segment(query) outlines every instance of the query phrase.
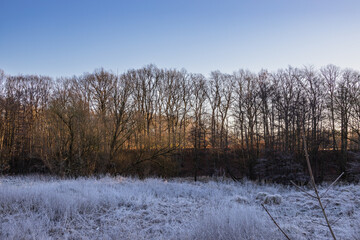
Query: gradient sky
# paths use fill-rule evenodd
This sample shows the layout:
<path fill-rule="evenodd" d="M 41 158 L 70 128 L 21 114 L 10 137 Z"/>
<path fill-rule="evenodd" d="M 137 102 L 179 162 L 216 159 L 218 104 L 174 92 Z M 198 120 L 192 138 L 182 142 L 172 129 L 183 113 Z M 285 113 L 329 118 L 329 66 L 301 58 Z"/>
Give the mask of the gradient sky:
<path fill-rule="evenodd" d="M 360 64 L 360 1 L 356 0 L 221 0 L 131 0 L 125 1 L 101 0 L 0 0 L 0 68 L 9 74 L 35 74 L 48 75 L 52 77 L 77 75 L 87 72 L 91 72 L 96 68 L 103 67 L 120 73 L 130 68 L 137 68 L 152 63 L 165 68 L 184 68 L 191 72 L 208 75 L 213 69 L 229 73 L 241 68 L 257 71 L 263 68 L 274 70 L 291 65 L 297 67 L 312 65 L 319 67 L 332 63 L 341 67 L 348 67 L 359 70 Z"/>

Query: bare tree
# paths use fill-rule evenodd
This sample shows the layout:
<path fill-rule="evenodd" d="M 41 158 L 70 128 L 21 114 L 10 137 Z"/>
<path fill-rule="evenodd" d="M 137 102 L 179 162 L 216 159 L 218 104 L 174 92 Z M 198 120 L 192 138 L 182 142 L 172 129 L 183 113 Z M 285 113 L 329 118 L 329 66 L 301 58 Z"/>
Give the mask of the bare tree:
<path fill-rule="evenodd" d="M 143 123 L 139 125 L 138 132 L 139 136 L 137 137 L 138 141 L 138 147 L 143 148 L 143 147 L 150 148 L 151 138 L 150 130 L 152 125 L 155 111 L 155 99 L 157 95 L 157 89 L 160 79 L 161 75 L 161 71 L 153 65 L 148 66 L 133 72 L 134 76 L 133 80 L 135 81 L 134 89 L 135 89 L 133 96 L 135 105 L 137 109 L 136 110 L 138 114 L 138 120 Z M 142 141 L 139 141 L 141 137 Z M 145 142 L 142 140 L 146 139 Z"/>
<path fill-rule="evenodd" d="M 340 76 L 340 68 L 333 65 L 327 65 L 327 66 L 321 69 L 321 74 L 325 81 L 326 91 L 326 99 L 327 105 L 326 105 L 329 112 L 328 116 L 329 118 L 331 128 L 332 142 L 332 146 L 333 152 L 337 150 L 336 136 L 336 132 L 335 123 L 336 123 L 335 116 L 335 94 L 337 81 L 339 80 Z"/>
<path fill-rule="evenodd" d="M 290 68 L 284 70 L 280 70 L 275 74 L 273 76 L 274 80 L 275 96 L 274 102 L 278 115 L 278 129 L 277 133 L 278 137 L 278 142 L 284 152 L 289 153 L 291 145 L 290 144 L 291 124 L 293 124 L 293 114 L 296 104 L 295 100 L 297 95 L 296 83 L 298 82 L 298 69 Z M 283 141 L 280 140 L 283 138 Z"/>
<path fill-rule="evenodd" d="M 181 93 L 180 83 L 181 77 L 182 79 L 181 73 L 175 70 L 166 70 L 164 78 L 164 91 L 165 103 L 164 109 L 167 121 L 168 143 L 168 147 L 176 147 L 181 143 L 177 140 L 178 132 L 178 128 L 180 123 L 181 97 L 182 91 Z"/>
<path fill-rule="evenodd" d="M 350 118 L 349 124 L 353 136 L 349 139 L 357 145 L 357 149 L 355 150 L 359 151 L 360 149 L 360 73 L 358 72 L 354 72 L 352 76 L 353 76 L 353 81 L 352 86 L 350 90 L 351 96 L 351 105 Z"/>
<path fill-rule="evenodd" d="M 233 113 L 235 120 L 236 125 L 235 126 L 237 139 L 240 139 L 240 147 L 243 151 L 245 148 L 245 110 L 244 106 L 245 98 L 244 79 L 247 74 L 249 74 L 242 70 L 238 70 L 240 71 L 234 73 L 235 82 L 234 93 L 234 108 Z"/>
<path fill-rule="evenodd" d="M 315 161 L 316 165 L 318 164 L 317 158 L 317 154 L 320 146 L 323 140 L 321 137 L 321 132 L 323 116 L 324 102 L 324 94 L 325 92 L 323 78 L 320 78 L 316 71 L 312 68 L 305 68 L 303 72 L 304 81 L 303 85 L 309 104 L 309 117 L 311 125 L 311 139 L 310 137 L 311 155 L 312 161 Z M 318 166 L 315 166 L 315 170 L 316 170 Z"/>
<path fill-rule="evenodd" d="M 204 123 L 204 119 L 206 111 L 205 109 L 205 105 L 207 94 L 207 87 L 205 77 L 201 75 L 192 74 L 190 77 L 192 81 L 193 92 L 192 107 L 193 116 L 191 134 L 191 140 L 193 145 L 194 153 L 194 180 L 197 181 L 198 170 L 199 166 L 199 155 L 198 150 L 207 146 L 205 145 L 206 137 L 205 139 L 206 131 Z"/>
<path fill-rule="evenodd" d="M 114 83 L 114 89 L 112 93 L 110 107 L 111 124 L 110 127 L 110 142 L 109 161 L 112 165 L 115 159 L 115 158 L 123 147 L 125 143 L 129 138 L 133 132 L 135 123 L 133 117 L 134 113 L 132 107 L 133 109 L 133 103 L 131 100 L 131 96 L 133 89 L 133 85 L 132 81 L 131 74 L 124 74 L 119 77 L 117 77 Z"/>
<path fill-rule="evenodd" d="M 183 142 L 182 147 L 184 150 L 187 146 L 187 128 L 189 124 L 189 113 L 191 106 L 191 96 L 193 92 L 192 84 L 190 76 L 185 70 L 180 71 L 182 74 L 180 82 L 181 100 L 182 109 L 181 112 L 180 129 L 182 129 L 180 140 L 181 138 Z"/>
<path fill-rule="evenodd" d="M 350 112 L 352 103 L 351 100 L 351 90 L 353 86 L 353 72 L 350 70 L 344 70 L 341 78 L 337 86 L 335 102 L 336 106 L 336 110 L 340 119 L 340 127 L 341 145 L 341 149 L 342 159 L 340 162 L 340 167 L 341 171 L 345 171 L 346 162 L 347 160 L 348 138 L 348 133 Z"/>
<path fill-rule="evenodd" d="M 263 132 L 263 137 L 265 145 L 264 147 L 266 151 L 273 151 L 272 147 L 270 133 L 270 126 L 271 119 L 270 114 L 271 108 L 270 103 L 271 105 L 271 96 L 273 95 L 274 89 L 271 82 L 270 81 L 269 73 L 266 71 L 262 70 L 258 75 L 257 81 L 258 81 L 259 90 L 260 106 L 260 111 L 262 116 Z"/>
<path fill-rule="evenodd" d="M 47 164 L 51 171 L 59 174 L 76 175 L 87 175 L 93 173 L 96 164 L 95 160 L 99 159 L 99 151 L 94 152 L 95 149 L 100 149 L 100 137 L 95 130 L 97 122 L 92 120 L 88 104 L 83 95 L 77 88 L 78 82 L 78 78 L 71 78 L 67 79 L 60 79 L 56 84 L 52 98 L 49 105 L 50 123 L 48 131 L 49 137 L 47 144 L 46 158 Z"/>
<path fill-rule="evenodd" d="M 232 75 L 224 74 L 219 71 L 211 72 L 211 77 L 209 83 L 209 87 L 208 100 L 211 110 L 210 139 L 210 143 L 214 153 L 215 153 L 216 157 L 213 157 L 213 168 L 216 172 L 220 161 L 220 154 L 228 147 L 229 133 L 229 114 L 231 107 L 233 99 L 233 93 L 234 79 Z"/>
<path fill-rule="evenodd" d="M 4 89 L 5 89 L 5 80 L 6 82 L 4 70 L 0 69 L 0 173 L 2 173 L 9 169 L 8 160 L 4 153 L 5 152 L 4 141 L 6 128 L 5 123 L 5 118 L 6 108 L 5 103 L 6 101 Z"/>
<path fill-rule="evenodd" d="M 218 131 L 219 113 L 219 108 L 221 100 L 220 93 L 221 89 L 222 74 L 218 71 L 216 71 L 211 73 L 211 77 L 209 82 L 208 99 L 210 105 L 211 111 L 211 118 L 210 133 L 211 131 L 210 139 L 210 143 L 212 148 L 216 148 L 219 147 L 218 135 L 219 135 Z"/>
<path fill-rule="evenodd" d="M 98 133 L 101 137 L 100 145 L 102 154 L 98 156 L 104 161 L 104 167 L 107 168 L 110 164 L 113 157 L 112 150 L 110 149 L 112 146 L 113 138 L 108 136 L 114 136 L 110 130 L 112 124 L 110 114 L 110 110 L 112 102 L 111 99 L 114 95 L 115 88 L 116 86 L 117 76 L 102 69 L 98 69 L 92 74 L 88 74 L 84 76 L 83 80 L 84 88 L 88 87 L 89 93 L 91 110 L 95 113 L 99 122 L 97 129 Z"/>

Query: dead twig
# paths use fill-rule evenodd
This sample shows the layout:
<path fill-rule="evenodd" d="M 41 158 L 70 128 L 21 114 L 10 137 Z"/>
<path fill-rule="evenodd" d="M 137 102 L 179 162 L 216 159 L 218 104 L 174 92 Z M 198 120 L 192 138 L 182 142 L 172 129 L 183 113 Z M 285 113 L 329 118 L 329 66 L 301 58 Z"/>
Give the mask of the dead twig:
<path fill-rule="evenodd" d="M 294 186 L 305 194 L 311 197 L 316 199 L 316 196 L 313 195 L 307 192 L 302 188 L 292 181 L 290 181 Z"/>
<path fill-rule="evenodd" d="M 314 177 L 311 166 L 307 149 L 307 145 L 305 135 L 304 129 L 303 131 L 303 136 L 304 146 L 305 156 L 311 180 L 312 185 L 317 199 L 320 207 L 322 211 L 324 218 L 331 234 L 334 240 L 336 240 L 336 238 L 331 226 L 331 225 L 326 214 L 325 209 L 323 206 L 318 190 L 315 183 Z"/>
<path fill-rule="evenodd" d="M 313 220 L 311 222 L 322 226 L 327 227 L 327 224 L 324 224 L 320 222 Z"/>
<path fill-rule="evenodd" d="M 326 196 L 327 193 L 331 187 L 335 184 L 336 184 L 337 181 L 343 176 L 344 172 L 342 172 L 335 181 L 332 182 L 332 183 L 327 189 L 321 196 L 321 198 Z"/>
<path fill-rule="evenodd" d="M 342 217 L 340 217 L 338 218 L 331 223 L 332 224 L 334 224 L 338 222 Z"/>
<path fill-rule="evenodd" d="M 290 238 L 278 224 L 276 221 L 269 212 L 266 207 L 262 204 L 261 205 L 269 216 L 274 223 L 277 227 L 288 240 L 292 240 Z"/>

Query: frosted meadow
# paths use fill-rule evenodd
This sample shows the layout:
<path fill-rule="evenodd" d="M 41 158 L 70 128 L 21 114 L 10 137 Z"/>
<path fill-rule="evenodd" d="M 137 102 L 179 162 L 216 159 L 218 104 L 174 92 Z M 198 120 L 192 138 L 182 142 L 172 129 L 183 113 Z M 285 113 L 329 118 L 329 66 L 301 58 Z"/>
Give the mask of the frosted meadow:
<path fill-rule="evenodd" d="M 167 180 L 152 178 L 141 180 L 133 178 L 115 177 L 64 179 L 45 176 L 0 177 L 0 239 L 199 239 L 285 239 L 262 208 L 261 203 L 265 204 L 276 220 L 292 239 L 331 239 L 316 200 L 311 199 L 298 190 L 290 186 L 257 184 L 248 181 L 234 182 L 226 180 L 204 179 L 198 182 L 182 179 Z M 338 239 L 360 239 L 360 189 L 358 185 L 341 183 L 329 191 L 323 201 L 330 220 L 337 222 L 332 226 Z M 320 191 L 327 188 L 319 185 Z"/>
<path fill-rule="evenodd" d="M 360 240 L 360 25 L 360 0 L 303 0 L 299 1 L 237 0 L 220 1 L 198 0 L 165 1 L 85 0 L 46 1 L 42 0 L 0 1 L 0 240 L 310 240 Z"/>

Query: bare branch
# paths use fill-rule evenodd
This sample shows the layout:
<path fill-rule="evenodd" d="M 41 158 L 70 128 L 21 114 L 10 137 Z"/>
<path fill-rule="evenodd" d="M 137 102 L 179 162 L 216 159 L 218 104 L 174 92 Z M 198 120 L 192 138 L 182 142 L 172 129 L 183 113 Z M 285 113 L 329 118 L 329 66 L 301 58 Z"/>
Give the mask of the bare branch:
<path fill-rule="evenodd" d="M 334 240 L 336 240 L 336 238 L 329 221 L 326 214 L 325 210 L 322 203 L 321 198 L 318 191 L 315 183 L 314 176 L 312 172 L 312 170 L 308 154 L 306 140 L 305 136 L 305 132 L 303 129 L 303 134 L 304 148 L 306 160 L 307 163 L 310 176 L 316 197 L 318 201 L 319 205 L 321 209 L 326 222 L 330 232 Z"/>
<path fill-rule="evenodd" d="M 311 197 L 316 199 L 316 196 L 313 195 L 307 192 L 302 188 L 292 181 L 290 181 L 295 187 L 307 195 Z"/>
<path fill-rule="evenodd" d="M 261 205 L 269 216 L 274 223 L 282 233 L 288 240 L 292 240 L 290 238 L 278 224 L 276 221 L 269 212 L 266 207 L 262 204 Z"/>
<path fill-rule="evenodd" d="M 325 197 L 327 193 L 332 186 L 336 184 L 336 183 L 344 174 L 344 172 L 342 172 L 335 181 L 332 182 L 332 183 L 327 189 L 321 196 L 321 198 Z"/>

